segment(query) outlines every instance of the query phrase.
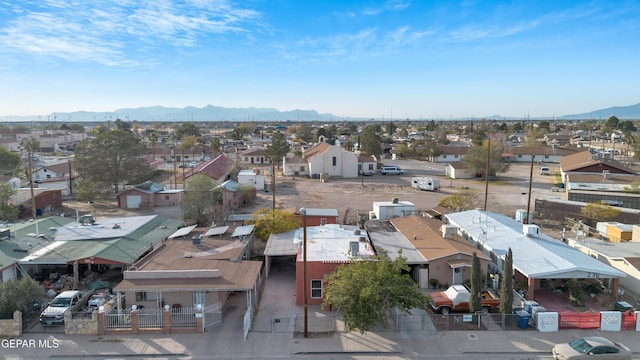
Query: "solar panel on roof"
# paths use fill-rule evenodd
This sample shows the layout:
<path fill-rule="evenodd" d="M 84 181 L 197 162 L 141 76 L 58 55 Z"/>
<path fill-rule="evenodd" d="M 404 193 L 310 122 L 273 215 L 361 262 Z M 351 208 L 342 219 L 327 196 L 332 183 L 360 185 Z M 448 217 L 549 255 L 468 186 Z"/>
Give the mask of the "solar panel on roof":
<path fill-rule="evenodd" d="M 187 235 L 196 228 L 196 225 L 191 225 L 193 226 L 190 226 L 179 229 L 167 238 L 169 238 L 170 239 L 178 237 L 186 236 Z"/>
<path fill-rule="evenodd" d="M 215 227 L 208 230 L 205 234 L 205 236 L 212 236 L 221 235 L 225 233 L 228 230 L 229 226 L 218 226 L 220 227 Z"/>

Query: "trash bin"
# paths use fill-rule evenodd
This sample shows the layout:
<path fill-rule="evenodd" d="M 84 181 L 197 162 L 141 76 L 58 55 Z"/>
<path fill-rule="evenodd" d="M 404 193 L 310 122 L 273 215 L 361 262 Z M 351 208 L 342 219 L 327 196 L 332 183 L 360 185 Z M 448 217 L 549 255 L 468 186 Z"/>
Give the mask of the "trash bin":
<path fill-rule="evenodd" d="M 529 320 L 531 316 L 532 315 L 525 311 L 517 311 L 516 313 L 518 317 L 518 327 L 522 329 L 527 329 L 529 325 Z"/>
<path fill-rule="evenodd" d="M 614 307 L 614 311 L 619 311 L 624 312 L 629 310 L 633 310 L 633 309 L 632 305 L 625 301 L 619 301 L 615 303 Z"/>
<path fill-rule="evenodd" d="M 531 300 L 525 300 L 523 306 L 524 304 L 524 311 L 528 312 L 530 315 L 532 312 L 532 308 L 535 307 L 539 306 L 538 302 Z"/>

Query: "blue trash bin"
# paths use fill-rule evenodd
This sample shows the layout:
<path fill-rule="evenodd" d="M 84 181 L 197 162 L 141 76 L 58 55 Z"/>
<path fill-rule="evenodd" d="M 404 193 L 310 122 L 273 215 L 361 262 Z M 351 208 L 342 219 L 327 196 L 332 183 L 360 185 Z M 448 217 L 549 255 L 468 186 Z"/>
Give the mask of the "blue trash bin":
<path fill-rule="evenodd" d="M 531 316 L 532 315 L 525 311 L 517 311 L 516 313 L 518 317 L 518 327 L 522 329 L 527 329 L 529 325 L 529 320 Z"/>

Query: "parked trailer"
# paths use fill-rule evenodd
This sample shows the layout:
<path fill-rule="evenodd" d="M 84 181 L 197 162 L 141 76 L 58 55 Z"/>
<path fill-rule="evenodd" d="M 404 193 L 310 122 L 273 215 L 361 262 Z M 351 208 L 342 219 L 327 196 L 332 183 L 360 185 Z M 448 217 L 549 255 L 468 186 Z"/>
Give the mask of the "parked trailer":
<path fill-rule="evenodd" d="M 440 180 L 432 178 L 424 177 L 413 177 L 411 181 L 411 186 L 416 189 L 428 191 L 440 191 Z"/>

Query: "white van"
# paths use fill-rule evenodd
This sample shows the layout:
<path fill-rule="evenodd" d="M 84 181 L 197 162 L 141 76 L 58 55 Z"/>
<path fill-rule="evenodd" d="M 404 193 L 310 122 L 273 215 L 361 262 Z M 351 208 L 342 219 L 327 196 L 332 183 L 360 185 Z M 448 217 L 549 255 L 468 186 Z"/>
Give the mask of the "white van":
<path fill-rule="evenodd" d="M 540 170 L 540 174 L 543 175 L 550 175 L 550 171 L 549 167 L 541 167 Z"/>
<path fill-rule="evenodd" d="M 384 175 L 390 174 L 393 175 L 404 174 L 404 172 L 400 167 L 396 166 L 382 166 L 381 169 L 381 173 Z"/>

